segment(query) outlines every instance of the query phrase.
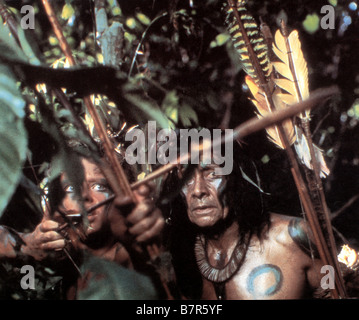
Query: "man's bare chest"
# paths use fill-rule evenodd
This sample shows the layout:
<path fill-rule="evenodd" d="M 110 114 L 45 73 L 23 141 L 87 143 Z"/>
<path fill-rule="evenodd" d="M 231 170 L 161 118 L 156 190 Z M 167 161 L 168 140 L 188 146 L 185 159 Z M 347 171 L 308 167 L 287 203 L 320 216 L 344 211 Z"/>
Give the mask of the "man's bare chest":
<path fill-rule="evenodd" d="M 298 299 L 302 297 L 304 293 L 306 285 L 306 280 L 304 272 L 296 262 L 287 257 L 277 255 L 273 254 L 269 255 L 254 251 L 249 251 L 243 264 L 233 276 L 223 284 L 216 284 L 204 279 L 203 294 L 203 298 L 208 299 L 217 299 L 219 294 L 223 298 L 230 300 L 234 300 L 247 299 L 254 300 L 258 299 L 262 300 L 267 299 Z"/>

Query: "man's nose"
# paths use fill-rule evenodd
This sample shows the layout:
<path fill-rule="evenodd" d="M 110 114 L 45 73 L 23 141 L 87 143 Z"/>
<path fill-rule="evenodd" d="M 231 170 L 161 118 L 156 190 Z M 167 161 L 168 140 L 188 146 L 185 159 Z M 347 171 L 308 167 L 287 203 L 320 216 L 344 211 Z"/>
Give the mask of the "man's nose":
<path fill-rule="evenodd" d="M 208 195 L 208 190 L 202 172 L 198 170 L 195 171 L 194 179 L 194 183 L 192 191 L 193 196 L 199 198 L 201 198 L 207 195 Z"/>
<path fill-rule="evenodd" d="M 85 203 L 91 203 L 93 202 L 93 198 L 92 194 L 91 189 L 85 182 L 82 187 L 82 201 Z"/>

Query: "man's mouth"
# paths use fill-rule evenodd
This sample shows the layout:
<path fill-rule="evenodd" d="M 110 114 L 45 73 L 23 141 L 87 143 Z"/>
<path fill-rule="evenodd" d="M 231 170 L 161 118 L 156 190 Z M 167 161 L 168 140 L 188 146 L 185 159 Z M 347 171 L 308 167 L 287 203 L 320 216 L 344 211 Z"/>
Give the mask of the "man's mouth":
<path fill-rule="evenodd" d="M 192 212 L 199 214 L 204 214 L 210 212 L 213 208 L 214 210 L 215 206 L 209 205 L 204 205 L 202 206 L 197 206 L 192 209 Z"/>

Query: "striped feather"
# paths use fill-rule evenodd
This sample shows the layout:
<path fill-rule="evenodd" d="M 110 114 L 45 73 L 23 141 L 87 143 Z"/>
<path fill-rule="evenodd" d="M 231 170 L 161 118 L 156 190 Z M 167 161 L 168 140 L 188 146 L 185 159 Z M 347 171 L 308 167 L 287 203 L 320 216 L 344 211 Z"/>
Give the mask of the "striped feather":
<path fill-rule="evenodd" d="M 239 54 L 239 58 L 243 66 L 244 71 L 258 84 L 261 82 L 257 75 L 262 71 L 267 81 L 268 80 L 272 71 L 272 67 L 268 57 L 268 48 L 266 43 L 254 18 L 247 10 L 244 5 L 244 1 L 238 0 L 236 3 L 236 8 L 227 5 L 226 9 L 227 13 L 226 20 L 227 27 L 232 39 L 234 47 Z M 255 53 L 255 58 L 251 54 L 251 49 Z M 253 59 L 257 59 L 258 63 Z M 260 71 L 257 66 L 259 64 Z"/>

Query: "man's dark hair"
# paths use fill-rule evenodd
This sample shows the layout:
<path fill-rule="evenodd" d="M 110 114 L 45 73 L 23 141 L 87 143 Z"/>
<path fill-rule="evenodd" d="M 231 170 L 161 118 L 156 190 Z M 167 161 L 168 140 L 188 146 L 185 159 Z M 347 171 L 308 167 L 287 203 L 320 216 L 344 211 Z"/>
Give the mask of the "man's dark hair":
<path fill-rule="evenodd" d="M 191 299 L 198 299 L 201 297 L 202 281 L 194 256 L 194 245 L 196 236 L 199 231 L 198 227 L 191 222 L 188 217 L 186 201 L 179 192 L 183 183 L 175 169 L 169 176 L 164 184 L 163 191 L 164 204 L 162 208 L 163 213 L 167 216 L 167 227 L 165 231 L 166 242 L 173 259 L 173 263 L 176 273 L 178 285 L 185 296 Z M 269 225 L 269 215 L 265 205 L 265 195 L 260 190 L 260 186 L 254 184 L 260 184 L 256 180 L 258 173 L 253 161 L 251 161 L 236 141 L 233 145 L 233 168 L 232 173 L 228 175 L 228 180 L 223 195 L 225 203 L 229 209 L 229 219 L 228 224 L 236 220 L 239 226 L 239 239 L 244 239 L 244 235 L 248 233 L 257 234 L 259 238 L 265 227 Z M 188 175 L 192 175 L 190 166 L 188 170 Z"/>

